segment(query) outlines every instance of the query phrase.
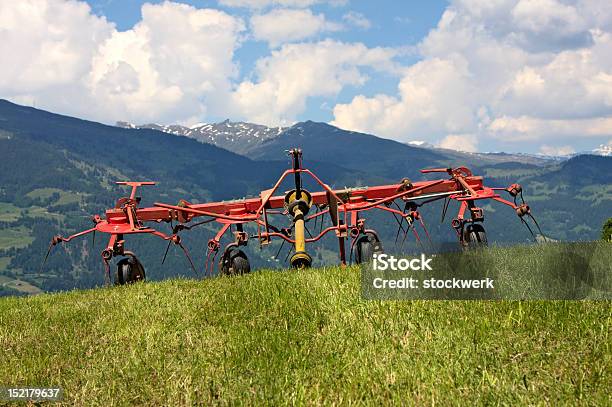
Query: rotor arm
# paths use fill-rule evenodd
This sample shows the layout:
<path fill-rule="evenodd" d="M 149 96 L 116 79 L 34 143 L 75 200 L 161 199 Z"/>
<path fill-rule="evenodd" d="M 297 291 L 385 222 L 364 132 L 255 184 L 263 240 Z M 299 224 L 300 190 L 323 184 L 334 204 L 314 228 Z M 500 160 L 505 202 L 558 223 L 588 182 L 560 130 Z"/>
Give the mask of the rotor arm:
<path fill-rule="evenodd" d="M 507 191 L 513 198 L 513 202 L 511 202 L 498 196 L 492 197 L 492 199 L 505 205 L 509 206 L 514 209 L 517 215 L 521 221 L 526 227 L 535 240 L 537 241 L 537 237 L 525 219 L 526 216 L 530 218 L 536 226 L 539 233 L 546 242 L 547 239 L 539 224 L 531 212 L 531 208 L 525 201 L 523 197 L 521 185 L 515 183 L 506 188 L 493 188 L 491 189 Z M 521 201 L 520 205 L 517 202 L 517 198 L 520 196 Z"/>
<path fill-rule="evenodd" d="M 61 235 L 56 235 L 52 238 L 51 243 L 54 246 L 60 243 L 64 242 L 68 242 L 78 237 L 83 236 L 96 231 L 96 227 L 94 225 L 94 227 L 77 233 L 69 236 L 68 237 L 64 237 Z"/>
<path fill-rule="evenodd" d="M 172 209 L 177 211 L 181 211 L 200 216 L 207 216 L 212 217 L 217 219 L 221 219 L 231 221 L 255 221 L 259 218 L 255 215 L 247 216 L 234 216 L 197 209 L 172 205 L 156 202 L 154 206 L 168 209 Z"/>
<path fill-rule="evenodd" d="M 53 247 L 60 243 L 67 242 L 78 237 L 83 236 L 96 231 L 96 225 L 94 227 L 77 233 L 69 236 L 68 237 L 64 237 L 60 235 L 56 235 L 52 238 L 45 256 L 39 270 L 39 274 L 43 269 L 44 267 Z"/>

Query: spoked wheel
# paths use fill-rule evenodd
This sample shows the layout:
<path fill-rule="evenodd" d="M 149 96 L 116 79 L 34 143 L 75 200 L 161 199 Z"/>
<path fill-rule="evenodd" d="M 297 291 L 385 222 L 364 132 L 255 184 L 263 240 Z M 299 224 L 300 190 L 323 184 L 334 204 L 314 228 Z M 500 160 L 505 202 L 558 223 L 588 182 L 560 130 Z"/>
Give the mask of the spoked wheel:
<path fill-rule="evenodd" d="M 383 249 L 382 244 L 378 238 L 373 232 L 367 232 L 359 238 L 355 244 L 355 262 L 358 264 L 369 261 L 373 259 L 374 254 L 381 254 L 384 252 Z"/>
<path fill-rule="evenodd" d="M 120 260 L 117 264 L 117 271 L 115 277 L 115 284 L 118 285 L 132 284 L 133 283 L 145 280 L 145 271 L 144 267 L 140 261 L 134 256 L 129 256 Z"/>
<path fill-rule="evenodd" d="M 476 224 L 472 223 L 467 226 L 464 231 L 463 236 L 464 246 L 468 248 L 472 248 L 481 247 L 487 246 L 487 241 L 486 232 L 484 228 L 481 224 Z"/>
<path fill-rule="evenodd" d="M 233 247 L 225 251 L 219 263 L 219 268 L 221 275 L 240 275 L 250 273 L 250 264 L 246 255 L 243 251 L 237 248 Z"/>

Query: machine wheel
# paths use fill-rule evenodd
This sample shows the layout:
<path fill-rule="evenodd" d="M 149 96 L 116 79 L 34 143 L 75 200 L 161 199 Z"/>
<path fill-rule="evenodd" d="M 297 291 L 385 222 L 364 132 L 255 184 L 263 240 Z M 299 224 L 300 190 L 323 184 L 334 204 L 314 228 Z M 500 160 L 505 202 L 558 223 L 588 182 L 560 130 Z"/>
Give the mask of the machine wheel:
<path fill-rule="evenodd" d="M 376 235 L 370 232 L 367 232 L 359 238 L 355 244 L 355 260 L 358 265 L 364 262 L 372 260 L 374 254 L 381 254 L 384 252 L 383 249 L 382 244 Z"/>
<path fill-rule="evenodd" d="M 219 263 L 219 268 L 221 275 L 240 275 L 250 273 L 250 264 L 246 255 L 242 250 L 235 248 L 231 248 L 222 258 Z"/>
<path fill-rule="evenodd" d="M 474 223 L 467 226 L 464 231 L 463 238 L 465 246 L 469 248 L 474 247 L 478 247 L 487 246 L 487 241 L 486 232 L 484 228 L 481 224 L 474 224 Z"/>
<path fill-rule="evenodd" d="M 144 267 L 140 261 L 135 257 L 130 256 L 122 259 L 117 263 L 117 270 L 115 278 L 115 284 L 118 285 L 132 284 L 133 283 L 145 280 L 145 272 Z"/>

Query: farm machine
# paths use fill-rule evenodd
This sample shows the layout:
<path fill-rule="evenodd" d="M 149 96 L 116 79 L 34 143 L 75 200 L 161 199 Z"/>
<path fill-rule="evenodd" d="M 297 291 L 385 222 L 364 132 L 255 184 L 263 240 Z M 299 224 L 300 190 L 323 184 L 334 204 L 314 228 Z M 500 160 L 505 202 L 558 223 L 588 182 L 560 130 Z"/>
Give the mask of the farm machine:
<path fill-rule="evenodd" d="M 139 207 L 141 200 L 137 193 L 140 187 L 154 185 L 154 182 L 117 182 L 117 184 L 131 187 L 130 195 L 117 200 L 115 206 L 107 210 L 103 218 L 97 214 L 92 217 L 93 227 L 66 237 L 57 235 L 52 238 L 43 266 L 54 246 L 88 234 L 97 232 L 109 235 L 108 243 L 101 253 L 107 285 L 111 280 L 111 260 L 115 257 L 122 257 L 117 264 L 115 284 L 124 284 L 144 280 L 146 271 L 134 253 L 126 249 L 126 236 L 138 234 L 149 234 L 169 242 L 163 257 L 162 264 L 172 243 L 182 249 L 196 275 L 197 268 L 182 241 L 180 233 L 213 221 L 220 225 L 216 234 L 207 243 L 205 274 L 209 276 L 216 274 L 228 275 L 250 273 L 249 259 L 241 248 L 256 239 L 261 246 L 270 244 L 274 238 L 292 245 L 291 266 L 296 269 L 309 268 L 313 262 L 307 247 L 330 234 L 337 239 L 339 260 L 342 265 L 352 262 L 361 263 L 372 259 L 373 254 L 383 252 L 383 247 L 377 231 L 369 228 L 363 215 L 366 211 L 377 210 L 393 216 L 405 237 L 410 230 L 420 241 L 417 224 L 429 240 L 429 234 L 419 208 L 434 201 L 443 200 L 442 219 L 444 219 L 451 200 L 459 202 L 458 214 L 451 222 L 461 247 L 486 245 L 487 238 L 483 223 L 483 209 L 477 205 L 480 201 L 489 200 L 497 201 L 513 209 L 535 238 L 529 223 L 533 223 L 541 234 L 540 228 L 523 198 L 521 185 L 513 184 L 506 188 L 493 188 L 483 185 L 483 177 L 474 175 L 467 167 L 422 169 L 421 173 L 435 173 L 446 174 L 442 179 L 414 182 L 406 177 L 396 184 L 333 190 L 302 164 L 302 151 L 296 148 L 289 151 L 292 165 L 280 177 L 271 189 L 261 191 L 258 197 L 227 201 L 193 204 L 183 199 L 176 204 L 156 203 L 151 207 Z M 303 187 L 304 177 L 309 177 L 318 190 L 310 191 Z M 153 227 L 163 222 L 171 225 L 171 233 L 165 233 Z M 226 234 L 233 235 L 233 241 L 222 248 L 221 239 Z M 292 183 L 290 191 L 280 194 L 279 190 L 284 181 Z M 244 228 L 250 223 L 256 231 L 250 235 Z M 278 218 L 290 221 L 284 228 L 279 225 Z M 307 226 L 310 222 L 315 224 L 315 233 L 311 234 Z M 502 198 L 500 192 L 508 193 L 513 201 Z"/>

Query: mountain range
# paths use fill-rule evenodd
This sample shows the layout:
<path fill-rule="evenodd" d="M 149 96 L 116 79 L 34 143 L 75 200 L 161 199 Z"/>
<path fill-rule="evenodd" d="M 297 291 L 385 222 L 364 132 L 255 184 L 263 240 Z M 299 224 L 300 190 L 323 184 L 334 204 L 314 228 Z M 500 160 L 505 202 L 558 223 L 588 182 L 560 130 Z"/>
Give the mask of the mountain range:
<path fill-rule="evenodd" d="M 99 253 L 106 243 L 100 236 L 94 243 L 85 238 L 55 249 L 42 273 L 40 264 L 52 236 L 58 233 L 67 234 L 90 227 L 90 214 L 101 214 L 127 191 L 113 183 L 119 180 L 156 180 L 159 185 L 141 190 L 144 206 L 156 201 L 175 203 L 180 199 L 196 202 L 237 198 L 255 195 L 271 186 L 288 164 L 287 149 L 300 146 L 304 152 L 304 164 L 332 187 L 394 183 L 406 176 L 416 181 L 425 177 L 417 171 L 422 168 L 463 165 L 484 176 L 488 185 L 501 187 L 517 181 L 524 185 L 525 195 L 547 236 L 560 240 L 585 240 L 597 238 L 602 224 L 612 213 L 612 157 L 581 155 L 562 160 L 521 154 L 481 154 L 417 147 L 361 133 L 346 131 L 324 123 L 302 122 L 287 128 L 271 129 L 245 123 L 224 122 L 213 125 L 199 125 L 179 136 L 175 127 L 169 126 L 158 129 L 111 126 L 56 114 L 0 100 L 0 294 L 92 287 L 103 282 Z M 155 279 L 191 273 L 180 252 L 171 251 L 164 267 L 159 264 L 166 245 L 164 241 L 137 237 L 128 243 L 145 263 L 148 277 Z M 490 241 L 502 244 L 528 241 L 530 237 L 511 210 L 487 203 L 484 207 Z M 208 225 L 184 235 L 184 240 L 200 269 L 204 262 L 206 242 L 215 231 Z M 441 241 L 451 241 L 455 238 L 447 220 L 440 225 L 440 208 L 437 204 L 422 208 L 432 236 Z M 272 260 L 278 245 L 260 250 L 253 244 L 247 251 L 253 267 L 285 265 L 283 252 L 279 261 Z M 367 222 L 379 231 L 388 249 L 392 251 L 395 234 L 394 221 L 369 212 Z M 312 250 L 316 265 L 336 261 L 333 238 Z M 225 148 L 214 145 L 223 140 Z"/>
<path fill-rule="evenodd" d="M 168 133 L 193 138 L 204 143 L 211 144 L 234 152 L 238 154 L 250 156 L 251 151 L 259 149 L 260 145 L 281 137 L 285 131 L 297 131 L 291 127 L 270 127 L 263 125 L 245 122 L 232 122 L 228 119 L 218 123 L 199 123 L 193 126 L 149 124 L 137 125 L 123 121 L 117 121 L 116 127 L 132 129 L 148 129 L 157 130 Z M 559 156 L 540 154 L 531 154 L 519 153 L 515 154 L 499 153 L 470 153 L 483 158 L 497 159 L 502 161 L 537 162 L 541 163 L 545 160 L 560 160 L 570 158 L 574 156 L 587 154 L 605 156 L 612 156 L 612 145 L 602 145 L 592 150 Z M 404 143 L 410 146 L 443 151 L 446 154 L 455 154 L 461 152 L 448 149 L 438 148 L 427 142 L 414 140 Z M 336 129 L 351 134 L 358 134 L 360 133 Z M 304 126 L 300 122 L 296 125 L 299 129 Z"/>
<path fill-rule="evenodd" d="M 242 155 L 247 155 L 252 148 L 259 144 L 276 137 L 286 129 L 282 127 L 278 127 L 274 128 L 256 124 L 243 122 L 230 122 L 229 119 L 222 122 L 209 124 L 203 123 L 197 124 L 189 127 L 178 125 L 162 125 L 156 124 L 134 125 L 130 123 L 121 121 L 116 123 L 117 127 L 132 129 L 150 129 L 187 137 L 195 139 L 201 142 L 214 145 Z"/>

